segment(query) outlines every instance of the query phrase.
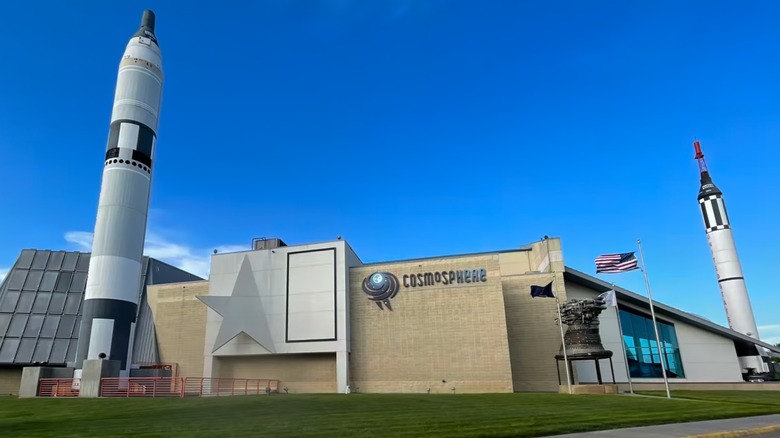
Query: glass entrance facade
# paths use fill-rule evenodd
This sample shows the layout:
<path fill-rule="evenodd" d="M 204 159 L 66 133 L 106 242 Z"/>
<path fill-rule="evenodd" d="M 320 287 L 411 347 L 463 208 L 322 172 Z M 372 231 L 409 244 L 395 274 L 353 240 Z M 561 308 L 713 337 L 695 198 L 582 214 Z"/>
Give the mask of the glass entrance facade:
<path fill-rule="evenodd" d="M 624 344 L 628 358 L 630 373 L 632 378 L 662 378 L 661 357 L 662 355 L 668 378 L 681 378 L 685 377 L 675 330 L 672 324 L 656 319 L 661 345 L 660 352 L 656 338 L 651 317 L 632 311 L 621 309 L 620 314 Z"/>

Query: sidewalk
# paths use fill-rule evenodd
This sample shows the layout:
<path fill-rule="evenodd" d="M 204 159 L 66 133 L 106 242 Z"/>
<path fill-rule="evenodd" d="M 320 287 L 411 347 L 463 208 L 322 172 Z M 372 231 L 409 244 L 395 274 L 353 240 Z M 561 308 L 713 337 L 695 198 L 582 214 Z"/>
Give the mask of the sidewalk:
<path fill-rule="evenodd" d="M 621 438 L 680 438 L 684 437 L 713 438 L 740 437 L 749 436 L 780 437 L 780 414 L 704 421 L 619 429 L 560 435 L 554 435 L 558 438 L 598 438 L 602 437 Z"/>

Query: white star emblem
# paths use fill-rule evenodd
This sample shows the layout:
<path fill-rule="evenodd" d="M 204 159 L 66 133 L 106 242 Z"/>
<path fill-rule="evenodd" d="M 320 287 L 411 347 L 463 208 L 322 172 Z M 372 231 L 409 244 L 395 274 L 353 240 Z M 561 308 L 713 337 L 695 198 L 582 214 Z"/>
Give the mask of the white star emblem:
<path fill-rule="evenodd" d="M 273 343 L 260 296 L 254 277 L 248 257 L 245 256 L 243 260 L 232 291 L 231 296 L 197 296 L 198 299 L 223 317 L 218 334 L 213 347 L 212 353 L 220 348 L 242 332 L 249 336 L 269 352 L 274 353 Z"/>

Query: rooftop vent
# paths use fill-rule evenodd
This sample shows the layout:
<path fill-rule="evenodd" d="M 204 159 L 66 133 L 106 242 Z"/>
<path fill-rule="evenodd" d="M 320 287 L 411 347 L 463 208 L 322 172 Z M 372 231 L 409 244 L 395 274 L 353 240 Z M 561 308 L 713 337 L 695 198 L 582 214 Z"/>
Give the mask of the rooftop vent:
<path fill-rule="evenodd" d="M 277 238 L 257 238 L 252 240 L 252 248 L 255 250 L 260 250 L 271 249 L 280 247 L 287 246 L 281 239 Z"/>

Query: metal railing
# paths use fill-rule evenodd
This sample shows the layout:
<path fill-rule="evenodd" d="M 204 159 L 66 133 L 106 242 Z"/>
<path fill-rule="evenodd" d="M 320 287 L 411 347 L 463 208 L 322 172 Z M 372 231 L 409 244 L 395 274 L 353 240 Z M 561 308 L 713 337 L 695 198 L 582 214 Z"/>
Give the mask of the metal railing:
<path fill-rule="evenodd" d="M 183 385 L 182 396 L 222 396 L 245 395 L 255 395 L 277 393 L 279 392 L 279 380 L 267 379 L 249 379 L 188 377 L 183 379 Z"/>
<path fill-rule="evenodd" d="M 182 379 L 178 378 L 164 377 L 131 377 L 127 378 L 101 378 L 100 397 L 182 397 Z"/>
<path fill-rule="evenodd" d="M 79 397 L 80 379 L 68 378 L 42 378 L 39 382 L 38 391 L 37 395 L 40 397 Z"/>

